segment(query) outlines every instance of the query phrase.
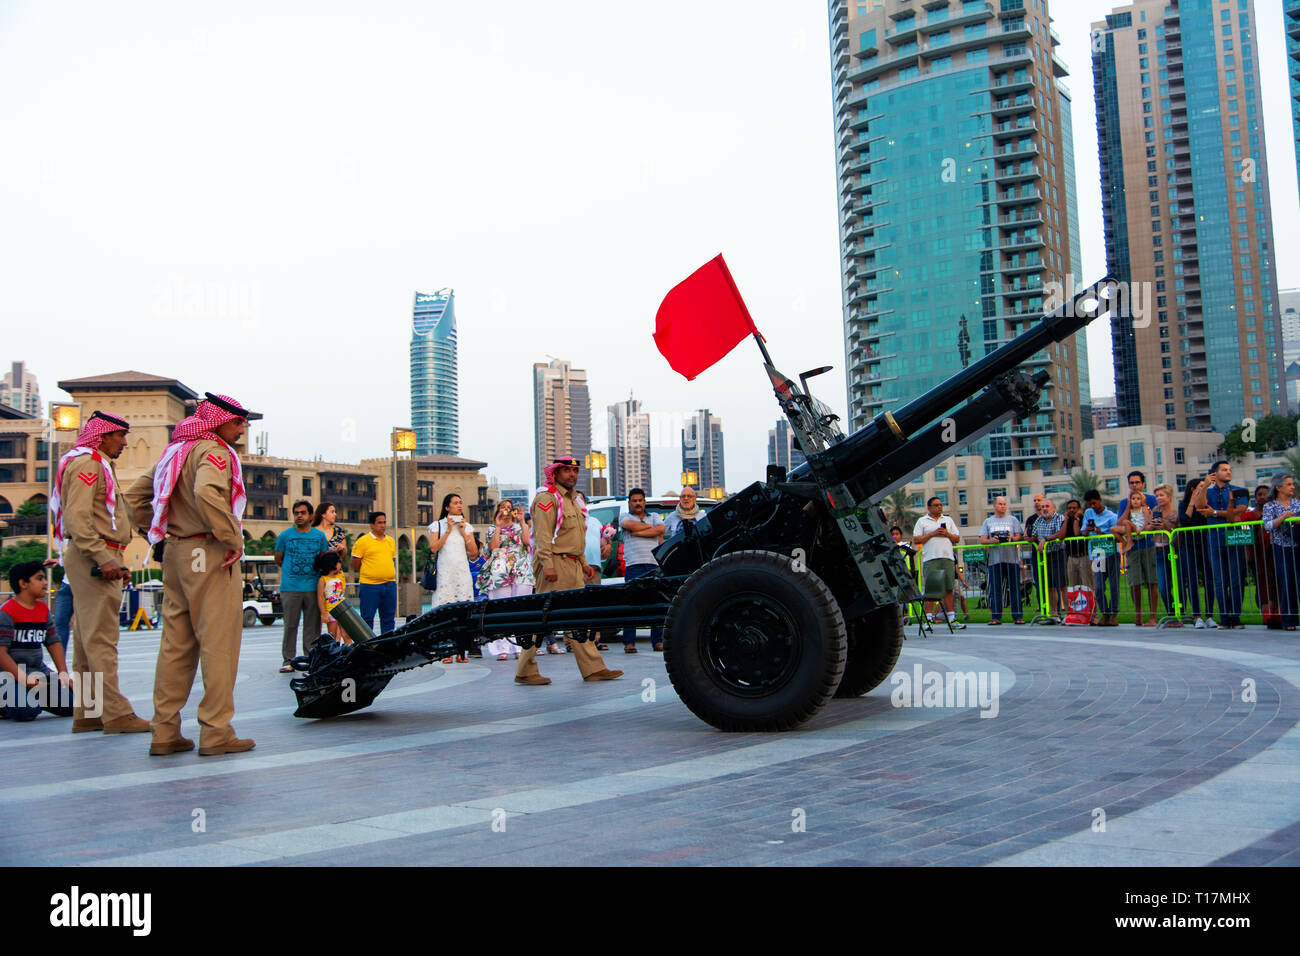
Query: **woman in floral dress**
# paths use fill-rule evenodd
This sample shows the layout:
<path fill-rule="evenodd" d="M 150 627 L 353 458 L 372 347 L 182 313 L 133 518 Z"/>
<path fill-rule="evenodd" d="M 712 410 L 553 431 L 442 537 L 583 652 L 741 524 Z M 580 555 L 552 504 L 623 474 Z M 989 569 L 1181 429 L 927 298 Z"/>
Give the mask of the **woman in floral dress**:
<path fill-rule="evenodd" d="M 508 499 L 498 503 L 486 541 L 488 560 L 480 572 L 477 583 L 480 589 L 486 592 L 489 600 L 527 595 L 533 592 L 533 576 L 529 551 L 529 531 Z M 502 637 L 485 645 L 484 654 L 495 654 L 498 660 L 506 660 L 509 655 L 519 656 L 519 648 Z"/>
<path fill-rule="evenodd" d="M 439 518 L 427 528 L 432 539 L 430 549 L 437 559 L 437 582 L 432 603 L 433 608 L 450 603 L 474 600 L 473 583 L 468 564 L 478 553 L 471 526 L 464 519 L 462 498 L 455 494 L 447 494 L 444 499 Z M 468 662 L 467 647 L 461 647 L 456 660 Z M 446 658 L 442 663 L 451 663 L 454 658 Z"/>

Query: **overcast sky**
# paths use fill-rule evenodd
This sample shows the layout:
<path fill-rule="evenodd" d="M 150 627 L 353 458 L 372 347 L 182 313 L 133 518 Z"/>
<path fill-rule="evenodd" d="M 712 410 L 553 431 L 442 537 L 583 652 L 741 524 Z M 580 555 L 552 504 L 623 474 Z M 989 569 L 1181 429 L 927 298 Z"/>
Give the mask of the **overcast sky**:
<path fill-rule="evenodd" d="M 707 406 L 724 421 L 729 489 L 761 477 L 777 407 L 750 343 L 690 384 L 669 370 L 651 341 L 656 308 L 669 287 L 722 251 L 778 364 L 789 373 L 833 363 L 837 372 L 817 380 L 817 396 L 844 413 L 843 348 L 827 17 L 824 0 L 497 3 L 0 2 L 0 309 L 6 334 L 0 361 L 26 360 L 47 401 L 63 399 L 57 380 L 126 369 L 176 377 L 197 391 L 226 391 L 264 414 L 270 454 L 346 461 L 386 454 L 389 428 L 410 423 L 408 350 L 413 292 L 454 287 L 460 336 L 461 454 L 489 462 L 488 473 L 508 482 L 533 480 L 531 364 L 557 355 L 589 371 L 596 437 L 605 441 L 605 406 L 634 393 L 655 416 L 654 492 L 664 492 L 678 480 L 680 422 L 692 410 Z M 1294 287 L 1300 231 L 1280 0 L 1258 0 L 1259 47 L 1280 284 Z M 1060 1 L 1053 6 L 1072 91 L 1085 281 L 1105 272 L 1087 29 L 1111 4 Z M 1113 392 L 1108 331 L 1091 329 L 1093 394 Z"/>

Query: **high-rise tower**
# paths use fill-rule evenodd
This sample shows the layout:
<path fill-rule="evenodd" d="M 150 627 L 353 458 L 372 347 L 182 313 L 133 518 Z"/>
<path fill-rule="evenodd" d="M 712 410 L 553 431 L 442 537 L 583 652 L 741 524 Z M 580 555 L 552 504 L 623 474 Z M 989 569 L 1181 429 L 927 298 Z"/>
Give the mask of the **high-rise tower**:
<path fill-rule="evenodd" d="M 1108 266 L 1113 275 L 1148 293 L 1147 313 L 1131 321 L 1111 320 L 1119 426 L 1148 424 L 1169 429 L 1226 431 L 1244 418 L 1285 411 L 1285 382 L 1252 0 L 1138 0 L 1093 25 L 1093 64 Z"/>
<path fill-rule="evenodd" d="M 457 330 L 454 312 L 454 292 L 449 288 L 430 294 L 416 293 L 414 301 L 413 328 L 410 346 L 411 404 L 411 425 L 417 436 L 418 454 L 458 454 L 458 393 Z"/>
<path fill-rule="evenodd" d="M 693 472 L 698 475 L 697 491 L 703 493 L 706 489 L 725 488 L 725 470 L 724 441 L 720 417 L 710 414 L 709 409 L 703 409 L 687 419 L 682 434 L 682 472 Z"/>
<path fill-rule="evenodd" d="M 540 486 L 543 478 L 543 469 L 556 458 L 562 456 L 574 457 L 581 463 L 591 451 L 591 412 L 586 371 L 572 368 L 569 361 L 556 359 L 547 364 L 534 363 L 534 387 L 536 479 Z M 580 472 L 577 489 L 590 496 L 590 472 L 584 467 Z"/>
<path fill-rule="evenodd" d="M 630 489 L 638 487 L 651 493 L 650 413 L 641 411 L 640 402 L 630 397 L 627 401 L 608 406 L 609 465 L 611 478 L 610 493 L 616 496 L 626 496 Z"/>
<path fill-rule="evenodd" d="M 849 417 L 852 429 L 927 390 L 1037 322 L 1053 289 L 1068 290 L 1077 276 L 1078 248 L 1068 93 L 1045 0 L 868 0 L 829 0 Z M 1005 480 L 1018 471 L 1062 472 L 1079 464 L 1088 407 L 1085 336 L 1082 332 L 1035 355 L 1026 366 L 1051 371 L 1052 382 L 1034 417 L 1003 428 L 978 444 L 989 479 Z"/>
<path fill-rule="evenodd" d="M 1297 164 L 1297 175 L 1300 180 L 1300 0 L 1284 0 L 1284 25 L 1287 39 L 1288 69 L 1290 80 L 1290 100 L 1293 118 L 1293 132 Z"/>

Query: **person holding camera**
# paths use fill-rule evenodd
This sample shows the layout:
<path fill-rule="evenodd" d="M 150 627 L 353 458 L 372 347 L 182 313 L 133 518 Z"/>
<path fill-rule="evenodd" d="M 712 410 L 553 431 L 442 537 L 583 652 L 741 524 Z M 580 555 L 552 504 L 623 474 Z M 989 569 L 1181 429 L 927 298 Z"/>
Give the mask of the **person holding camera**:
<path fill-rule="evenodd" d="M 464 518 L 464 508 L 461 496 L 451 492 L 444 497 L 439 518 L 427 528 L 431 537 L 430 552 L 437 555 L 437 581 L 432 603 L 433 608 L 450 603 L 474 601 L 474 587 L 469 562 L 479 555 L 473 528 Z M 468 663 L 468 647 L 461 647 L 455 659 L 462 663 Z M 453 658 L 448 657 L 442 663 L 451 663 Z"/>
<path fill-rule="evenodd" d="M 1119 558 L 1116 551 L 1105 552 L 1097 548 L 1089 548 L 1094 570 L 1094 587 L 1097 603 L 1092 623 L 1096 626 L 1117 626 L 1119 605 Z M 1099 491 L 1092 489 L 1084 494 L 1083 535 L 1111 537 L 1118 518 L 1115 512 L 1105 506 Z"/>
<path fill-rule="evenodd" d="M 1007 497 L 1001 496 L 994 499 L 994 514 L 985 519 L 980 532 L 980 542 L 987 546 L 988 590 L 988 604 L 991 614 L 990 625 L 1001 625 L 1004 591 L 1009 587 L 1011 615 L 1014 623 L 1021 625 L 1025 623 L 1022 610 L 1020 582 L 1020 548 L 1012 543 L 1025 540 L 1025 529 L 1019 519 L 1008 513 Z"/>

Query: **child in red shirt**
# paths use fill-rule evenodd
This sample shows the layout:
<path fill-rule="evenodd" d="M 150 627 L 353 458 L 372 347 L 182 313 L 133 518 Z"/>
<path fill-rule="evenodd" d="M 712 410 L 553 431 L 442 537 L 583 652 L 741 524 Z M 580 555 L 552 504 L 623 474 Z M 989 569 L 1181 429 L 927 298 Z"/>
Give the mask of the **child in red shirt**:
<path fill-rule="evenodd" d="M 0 716 L 26 722 L 35 719 L 43 709 L 62 717 L 70 717 L 73 711 L 72 685 L 62 644 L 50 622 L 49 610 L 44 600 L 47 593 L 47 580 L 42 562 L 20 562 L 10 570 L 9 581 L 14 597 L 0 606 Z M 48 648 L 57 669 L 57 680 L 51 682 L 52 672 L 45 666 L 43 648 Z"/>

